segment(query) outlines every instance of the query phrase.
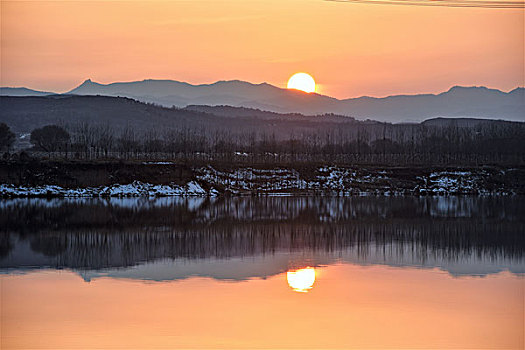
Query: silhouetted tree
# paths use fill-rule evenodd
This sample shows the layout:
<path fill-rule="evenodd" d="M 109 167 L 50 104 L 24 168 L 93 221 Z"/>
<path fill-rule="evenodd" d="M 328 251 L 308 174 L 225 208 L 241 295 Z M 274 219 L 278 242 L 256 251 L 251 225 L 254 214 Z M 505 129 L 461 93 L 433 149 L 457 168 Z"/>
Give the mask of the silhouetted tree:
<path fill-rule="evenodd" d="M 0 151 L 4 151 L 4 150 L 8 152 L 10 151 L 11 147 L 15 141 L 15 135 L 5 123 L 0 123 Z"/>
<path fill-rule="evenodd" d="M 49 125 L 41 128 L 36 129 L 31 132 L 30 141 L 36 147 L 44 151 L 48 152 L 67 151 L 67 146 L 70 140 L 70 136 L 68 132 L 63 128 L 59 126 L 55 125 Z"/>

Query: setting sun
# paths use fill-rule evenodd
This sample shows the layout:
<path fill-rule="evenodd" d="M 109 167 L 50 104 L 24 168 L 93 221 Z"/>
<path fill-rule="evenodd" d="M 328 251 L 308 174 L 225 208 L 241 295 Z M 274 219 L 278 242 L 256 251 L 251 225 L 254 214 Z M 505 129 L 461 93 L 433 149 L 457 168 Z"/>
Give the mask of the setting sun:
<path fill-rule="evenodd" d="M 308 93 L 315 92 L 315 88 L 316 86 L 315 81 L 312 76 L 306 73 L 295 73 L 289 80 L 287 86 L 288 89 L 295 89 L 303 91 Z"/>
<path fill-rule="evenodd" d="M 315 273 L 315 269 L 311 267 L 300 269 L 295 271 L 291 271 L 287 272 L 287 280 L 289 285 L 294 291 L 299 292 L 306 292 L 311 289 L 315 281 L 316 276 Z"/>

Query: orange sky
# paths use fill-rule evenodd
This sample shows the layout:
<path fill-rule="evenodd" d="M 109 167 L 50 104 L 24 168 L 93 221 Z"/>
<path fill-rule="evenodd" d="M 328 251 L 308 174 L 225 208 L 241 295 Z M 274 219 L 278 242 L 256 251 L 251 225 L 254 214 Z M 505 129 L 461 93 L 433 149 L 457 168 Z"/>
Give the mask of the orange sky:
<path fill-rule="evenodd" d="M 103 83 L 151 78 L 180 80 L 192 83 L 209 83 L 217 80 L 238 79 L 259 83 L 265 81 L 285 88 L 287 79 L 298 70 L 312 74 L 319 84 L 317 92 L 341 98 L 365 95 L 382 96 L 401 93 L 440 92 L 454 85 L 482 85 L 507 90 L 524 85 L 524 10 L 392 6 L 336 3 L 319 0 L 225 1 L 34 1 L 1 1 L 1 86 L 24 86 L 36 89 L 62 92 L 71 89 L 87 78 Z"/>

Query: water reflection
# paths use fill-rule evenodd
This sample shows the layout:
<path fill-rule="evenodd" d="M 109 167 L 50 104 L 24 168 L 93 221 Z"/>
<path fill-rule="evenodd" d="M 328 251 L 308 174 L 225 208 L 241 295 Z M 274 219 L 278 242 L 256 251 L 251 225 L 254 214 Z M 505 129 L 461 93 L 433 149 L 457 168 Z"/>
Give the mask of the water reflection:
<path fill-rule="evenodd" d="M 315 269 L 311 267 L 306 267 L 306 268 L 290 271 L 287 272 L 287 281 L 290 287 L 296 292 L 302 292 L 304 293 L 309 291 L 313 286 L 315 282 L 316 274 Z"/>
<path fill-rule="evenodd" d="M 258 348 L 429 348 L 523 348 L 525 218 L 523 197 L 356 198 L 304 198 L 161 199 L 0 200 L 0 272 L 2 320 L 1 348 L 99 349 L 104 348 L 214 348 L 235 349 Z"/>
<path fill-rule="evenodd" d="M 219 279 L 242 280 L 255 277 L 266 278 L 289 270 L 347 262 L 364 265 L 411 266 L 421 268 L 440 268 L 454 275 L 484 275 L 506 270 L 516 273 L 525 273 L 524 255 L 525 247 L 525 202 L 522 197 L 471 197 L 333 198 L 294 197 L 288 198 L 262 198 L 202 199 L 162 198 L 154 199 L 136 198 L 103 200 L 99 199 L 25 199 L 0 201 L 0 270 L 6 272 L 25 271 L 37 268 L 67 268 L 76 271 L 87 281 L 104 276 L 156 280 L 184 279 L 193 276 L 206 276 Z"/>

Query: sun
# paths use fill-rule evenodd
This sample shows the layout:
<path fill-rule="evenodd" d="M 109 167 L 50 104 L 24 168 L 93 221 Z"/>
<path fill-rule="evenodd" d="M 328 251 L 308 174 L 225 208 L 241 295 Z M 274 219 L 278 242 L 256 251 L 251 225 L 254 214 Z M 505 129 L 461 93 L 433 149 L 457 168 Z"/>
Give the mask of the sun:
<path fill-rule="evenodd" d="M 297 73 L 292 76 L 288 81 L 287 88 L 290 89 L 295 89 L 303 91 L 308 93 L 315 92 L 315 88 L 316 86 L 315 81 L 312 76 L 306 73 Z"/>
<path fill-rule="evenodd" d="M 315 281 L 315 269 L 311 267 L 301 269 L 294 271 L 287 271 L 287 280 L 289 285 L 294 291 L 299 292 L 308 292 L 309 289 L 311 289 Z"/>

